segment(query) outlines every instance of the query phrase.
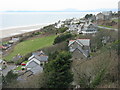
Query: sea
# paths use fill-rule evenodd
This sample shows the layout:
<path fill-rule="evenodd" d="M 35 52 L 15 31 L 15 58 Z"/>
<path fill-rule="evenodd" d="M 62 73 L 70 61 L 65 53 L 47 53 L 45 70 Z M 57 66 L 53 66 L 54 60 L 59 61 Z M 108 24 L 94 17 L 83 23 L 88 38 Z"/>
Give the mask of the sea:
<path fill-rule="evenodd" d="M 98 13 L 96 12 L 3 12 L 1 13 L 0 14 L 0 30 L 3 30 L 7 28 L 7 29 L 9 28 L 18 27 L 27 26 L 36 25 L 40 25 L 51 24 L 59 21 L 60 20 L 64 20 L 74 18 L 81 18 L 85 16 L 87 14 L 92 14 L 96 15 Z"/>

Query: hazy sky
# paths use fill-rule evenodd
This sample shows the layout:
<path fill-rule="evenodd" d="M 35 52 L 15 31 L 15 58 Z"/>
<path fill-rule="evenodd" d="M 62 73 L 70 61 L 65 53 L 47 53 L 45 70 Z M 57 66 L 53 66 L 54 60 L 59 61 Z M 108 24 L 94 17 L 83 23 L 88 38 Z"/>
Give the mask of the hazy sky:
<path fill-rule="evenodd" d="M 84 10 L 92 10 L 99 9 L 103 8 L 101 9 L 106 9 L 111 8 L 109 9 L 116 8 L 117 10 L 118 6 L 118 1 L 120 0 L 0 0 L 0 11 L 16 10 L 18 11 L 19 10 L 31 10 L 35 11 L 33 10 L 40 11 L 50 11 L 59 10 L 57 11 L 62 10 L 69 9 Z"/>

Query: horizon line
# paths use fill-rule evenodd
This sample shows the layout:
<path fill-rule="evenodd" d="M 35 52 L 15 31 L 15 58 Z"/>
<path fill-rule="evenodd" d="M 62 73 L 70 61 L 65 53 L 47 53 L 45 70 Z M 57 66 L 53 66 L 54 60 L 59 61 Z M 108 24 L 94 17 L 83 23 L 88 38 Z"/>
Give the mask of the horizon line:
<path fill-rule="evenodd" d="M 103 9 L 89 10 L 66 10 L 68 9 L 64 10 L 14 10 L 0 11 L 1 12 L 95 12 L 108 11 L 120 11 L 119 9 L 114 8 L 112 9 Z"/>

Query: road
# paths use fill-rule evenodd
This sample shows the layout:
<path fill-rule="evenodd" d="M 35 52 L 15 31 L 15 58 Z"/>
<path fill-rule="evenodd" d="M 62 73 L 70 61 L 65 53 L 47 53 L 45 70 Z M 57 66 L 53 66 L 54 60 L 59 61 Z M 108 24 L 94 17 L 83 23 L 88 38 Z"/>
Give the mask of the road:
<path fill-rule="evenodd" d="M 98 26 L 98 28 L 100 28 L 105 29 L 118 31 L 118 29 L 105 27 L 101 26 Z"/>
<path fill-rule="evenodd" d="M 16 65 L 12 64 L 8 64 L 6 68 L 3 70 L 2 71 L 3 76 L 6 76 L 8 72 L 16 68 Z"/>

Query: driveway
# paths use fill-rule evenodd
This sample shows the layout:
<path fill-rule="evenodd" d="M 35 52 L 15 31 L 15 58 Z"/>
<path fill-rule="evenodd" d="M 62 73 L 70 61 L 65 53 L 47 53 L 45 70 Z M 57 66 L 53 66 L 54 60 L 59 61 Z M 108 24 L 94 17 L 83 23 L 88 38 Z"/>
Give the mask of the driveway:
<path fill-rule="evenodd" d="M 6 68 L 3 70 L 2 71 L 3 76 L 6 76 L 8 72 L 16 68 L 16 65 L 12 64 L 8 64 Z"/>

